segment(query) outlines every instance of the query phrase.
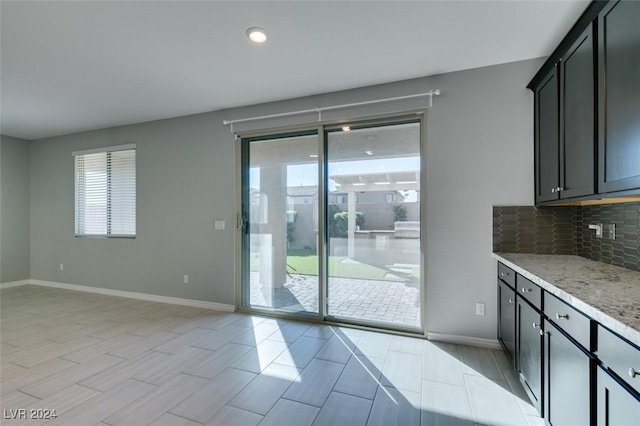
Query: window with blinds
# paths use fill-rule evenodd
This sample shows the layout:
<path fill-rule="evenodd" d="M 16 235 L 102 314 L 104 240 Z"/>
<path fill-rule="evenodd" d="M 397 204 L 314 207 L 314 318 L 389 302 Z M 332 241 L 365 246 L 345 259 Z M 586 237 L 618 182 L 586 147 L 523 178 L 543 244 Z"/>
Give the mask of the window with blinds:
<path fill-rule="evenodd" d="M 135 237 L 136 233 L 136 152 L 135 145 L 125 145 L 100 149 L 74 152 L 75 168 L 75 236 L 122 237 Z"/>

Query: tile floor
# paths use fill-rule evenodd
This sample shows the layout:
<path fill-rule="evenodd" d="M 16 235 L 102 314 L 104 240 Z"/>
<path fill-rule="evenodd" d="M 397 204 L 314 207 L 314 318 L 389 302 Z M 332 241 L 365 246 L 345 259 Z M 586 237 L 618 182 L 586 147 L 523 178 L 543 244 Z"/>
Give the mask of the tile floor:
<path fill-rule="evenodd" d="M 58 417 L 49 421 L 40 419 L 22 420 L 2 419 L 2 424 L 31 425 L 191 425 L 333 425 L 541 425 L 502 352 L 426 341 L 381 333 L 178 306 L 28 285 L 1 290 L 1 403 L 4 418 L 19 409 L 55 409 Z"/>

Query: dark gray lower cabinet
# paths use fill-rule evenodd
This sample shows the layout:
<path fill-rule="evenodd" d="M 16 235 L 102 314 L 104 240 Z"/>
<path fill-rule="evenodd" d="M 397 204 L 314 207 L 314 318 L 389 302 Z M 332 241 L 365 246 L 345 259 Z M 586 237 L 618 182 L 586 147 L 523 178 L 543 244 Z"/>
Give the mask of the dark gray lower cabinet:
<path fill-rule="evenodd" d="M 530 398 L 538 411 L 542 416 L 542 338 L 540 334 L 541 326 L 541 314 L 522 299 L 518 299 L 517 305 L 518 329 L 517 335 L 518 341 L 518 348 L 517 353 L 518 359 L 517 366 L 521 382 Z"/>
<path fill-rule="evenodd" d="M 545 417 L 552 426 L 587 426 L 591 424 L 590 384 L 590 375 L 592 368 L 592 359 L 587 355 L 576 345 L 549 322 L 545 319 L 544 326 L 546 338 L 544 342 L 545 348 L 545 361 L 546 369 L 544 377 L 546 394 L 545 399 Z"/>
<path fill-rule="evenodd" d="M 512 361 L 515 361 L 515 347 L 516 343 L 515 336 L 515 313 L 515 291 L 499 279 L 498 281 L 499 315 L 498 338 Z"/>
<path fill-rule="evenodd" d="M 634 426 L 640 424 L 640 401 L 620 384 L 607 372 L 599 366 L 597 376 L 597 426 Z"/>

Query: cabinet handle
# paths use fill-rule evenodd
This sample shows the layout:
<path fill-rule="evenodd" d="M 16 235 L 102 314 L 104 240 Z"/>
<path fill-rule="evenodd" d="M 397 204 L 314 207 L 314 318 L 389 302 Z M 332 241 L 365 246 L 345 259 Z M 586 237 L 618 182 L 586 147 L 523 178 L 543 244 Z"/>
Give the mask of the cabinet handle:
<path fill-rule="evenodd" d="M 567 314 L 562 314 L 556 313 L 556 319 L 567 319 L 567 320 L 569 319 L 569 315 Z"/>
<path fill-rule="evenodd" d="M 510 304 L 516 303 L 515 302 L 515 300 L 510 298 L 508 300 L 509 305 Z"/>
<path fill-rule="evenodd" d="M 527 288 L 523 287 L 521 291 L 524 293 L 532 292 L 532 289 L 531 288 Z"/>
<path fill-rule="evenodd" d="M 640 375 L 640 371 L 633 369 L 635 368 L 630 368 L 629 371 L 629 375 L 631 378 L 635 378 L 636 376 Z"/>
<path fill-rule="evenodd" d="M 557 187 L 556 190 L 558 192 L 560 192 L 564 190 L 566 188 L 561 187 Z"/>
<path fill-rule="evenodd" d="M 511 274 L 507 272 L 501 272 L 500 275 L 502 277 L 507 277 Z"/>
<path fill-rule="evenodd" d="M 542 336 L 549 335 L 549 332 L 546 332 L 541 329 L 540 329 L 539 333 L 541 337 Z"/>
<path fill-rule="evenodd" d="M 551 191 L 551 193 L 555 193 L 557 190 L 557 188 L 552 188 Z"/>
<path fill-rule="evenodd" d="M 532 324 L 532 325 L 534 329 L 536 328 L 540 329 L 541 327 L 541 325 L 540 324 L 536 324 L 535 322 L 533 323 Z"/>

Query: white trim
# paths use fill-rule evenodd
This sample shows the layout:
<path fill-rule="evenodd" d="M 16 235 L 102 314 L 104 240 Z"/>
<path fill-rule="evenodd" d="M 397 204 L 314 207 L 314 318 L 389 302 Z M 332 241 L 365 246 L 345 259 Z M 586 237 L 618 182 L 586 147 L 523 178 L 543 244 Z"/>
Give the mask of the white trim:
<path fill-rule="evenodd" d="M 427 334 L 427 340 L 433 341 L 465 345 L 490 349 L 503 350 L 497 339 L 489 339 L 465 336 L 447 334 L 443 333 L 429 332 Z"/>
<path fill-rule="evenodd" d="M 10 282 L 0 283 L 0 289 L 3 289 L 15 287 L 29 284 L 31 280 L 20 280 L 18 281 L 14 281 Z"/>
<path fill-rule="evenodd" d="M 136 149 L 136 143 L 126 144 L 114 146 L 99 148 L 85 150 L 75 151 L 72 152 L 72 156 L 76 156 L 99 153 L 119 151 L 131 149 Z"/>
<path fill-rule="evenodd" d="M 79 285 L 39 280 L 28 280 L 28 284 L 36 285 L 55 288 L 101 294 L 105 295 L 135 299 L 186 306 L 230 312 L 235 312 L 235 306 L 231 305 L 218 303 L 164 296 L 118 290 L 109 289 Z"/>

